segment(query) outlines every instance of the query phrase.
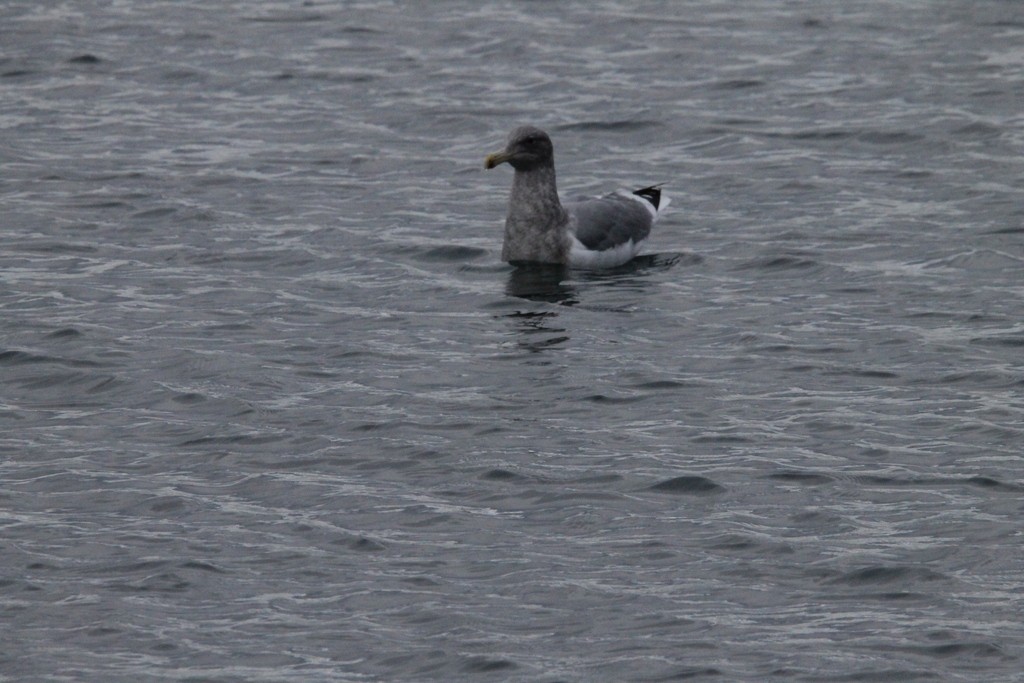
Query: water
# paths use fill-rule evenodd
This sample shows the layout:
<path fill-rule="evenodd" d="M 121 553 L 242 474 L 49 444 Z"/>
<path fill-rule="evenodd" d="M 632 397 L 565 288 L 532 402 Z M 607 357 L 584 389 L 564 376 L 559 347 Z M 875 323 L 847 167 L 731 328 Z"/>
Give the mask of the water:
<path fill-rule="evenodd" d="M 2 511 L 0 679 L 14 681 L 656 681 L 940 681 L 1023 680 L 1024 449 L 1024 116 L 1024 15 L 1016 2 L 644 3 L 7 3 L 0 11 L 0 122 L 3 247 L 0 257 L 0 507 Z M 674 207 L 654 233 L 645 258 L 612 273 L 513 271 L 498 261 L 509 169 L 481 170 L 510 128 L 528 121 L 551 131 L 563 191 L 590 192 L 663 181 Z"/>

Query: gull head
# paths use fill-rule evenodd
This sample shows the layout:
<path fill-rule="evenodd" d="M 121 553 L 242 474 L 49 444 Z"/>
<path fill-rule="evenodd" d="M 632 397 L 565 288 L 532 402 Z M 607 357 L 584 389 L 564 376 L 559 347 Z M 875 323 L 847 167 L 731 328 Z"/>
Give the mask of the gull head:
<path fill-rule="evenodd" d="M 502 150 L 488 155 L 485 159 L 485 169 L 491 169 L 503 163 L 508 163 L 517 171 L 526 171 L 545 166 L 553 166 L 553 146 L 547 133 L 540 129 L 533 126 L 522 126 L 513 130 L 509 135 L 506 147 Z"/>

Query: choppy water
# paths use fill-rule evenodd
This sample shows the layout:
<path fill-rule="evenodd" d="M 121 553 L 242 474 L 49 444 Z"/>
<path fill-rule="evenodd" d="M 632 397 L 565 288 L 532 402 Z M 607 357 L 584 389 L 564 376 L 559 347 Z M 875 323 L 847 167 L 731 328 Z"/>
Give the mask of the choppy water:
<path fill-rule="evenodd" d="M 3 247 L 0 253 L 0 679 L 14 681 L 661 681 L 1024 681 L 1024 397 L 1024 12 L 1017 2 L 835 2 L 823 3 L 156 3 L 5 3 L 0 10 L 0 149 Z M 530 121 L 552 132 L 563 191 L 596 191 L 663 181 L 675 209 L 656 227 L 647 257 L 610 274 L 513 271 L 498 262 L 508 171 L 480 169 L 511 127 Z"/>

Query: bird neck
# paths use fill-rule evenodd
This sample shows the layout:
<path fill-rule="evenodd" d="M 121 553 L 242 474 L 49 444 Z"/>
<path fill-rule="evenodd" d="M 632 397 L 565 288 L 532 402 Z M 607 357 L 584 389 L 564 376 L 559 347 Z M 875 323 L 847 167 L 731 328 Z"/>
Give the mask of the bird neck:
<path fill-rule="evenodd" d="M 548 165 L 527 170 L 515 171 L 510 198 L 509 221 L 513 220 L 534 226 L 534 229 L 552 229 L 563 226 L 567 221 L 567 216 L 558 197 L 554 165 Z"/>
<path fill-rule="evenodd" d="M 553 263 L 564 263 L 568 260 L 569 240 L 566 229 L 569 219 L 558 197 L 553 164 L 525 170 L 517 170 L 514 176 L 509 204 L 509 211 L 505 227 L 505 237 L 502 256 L 505 261 L 529 261 Z"/>

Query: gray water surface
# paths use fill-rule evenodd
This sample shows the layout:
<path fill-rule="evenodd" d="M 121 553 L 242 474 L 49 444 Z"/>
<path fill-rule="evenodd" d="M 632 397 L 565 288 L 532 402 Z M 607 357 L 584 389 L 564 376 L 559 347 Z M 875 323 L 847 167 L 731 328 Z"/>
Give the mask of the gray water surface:
<path fill-rule="evenodd" d="M 834 2 L 481 3 L 151 2 L 4 3 L 0 24 L 0 681 L 1024 681 L 1024 114 L 1024 11 L 1017 2 Z M 674 204 L 635 263 L 604 273 L 513 270 L 498 260 L 509 169 L 481 170 L 510 128 L 529 121 L 552 133 L 562 191 L 575 194 L 662 182 Z"/>

